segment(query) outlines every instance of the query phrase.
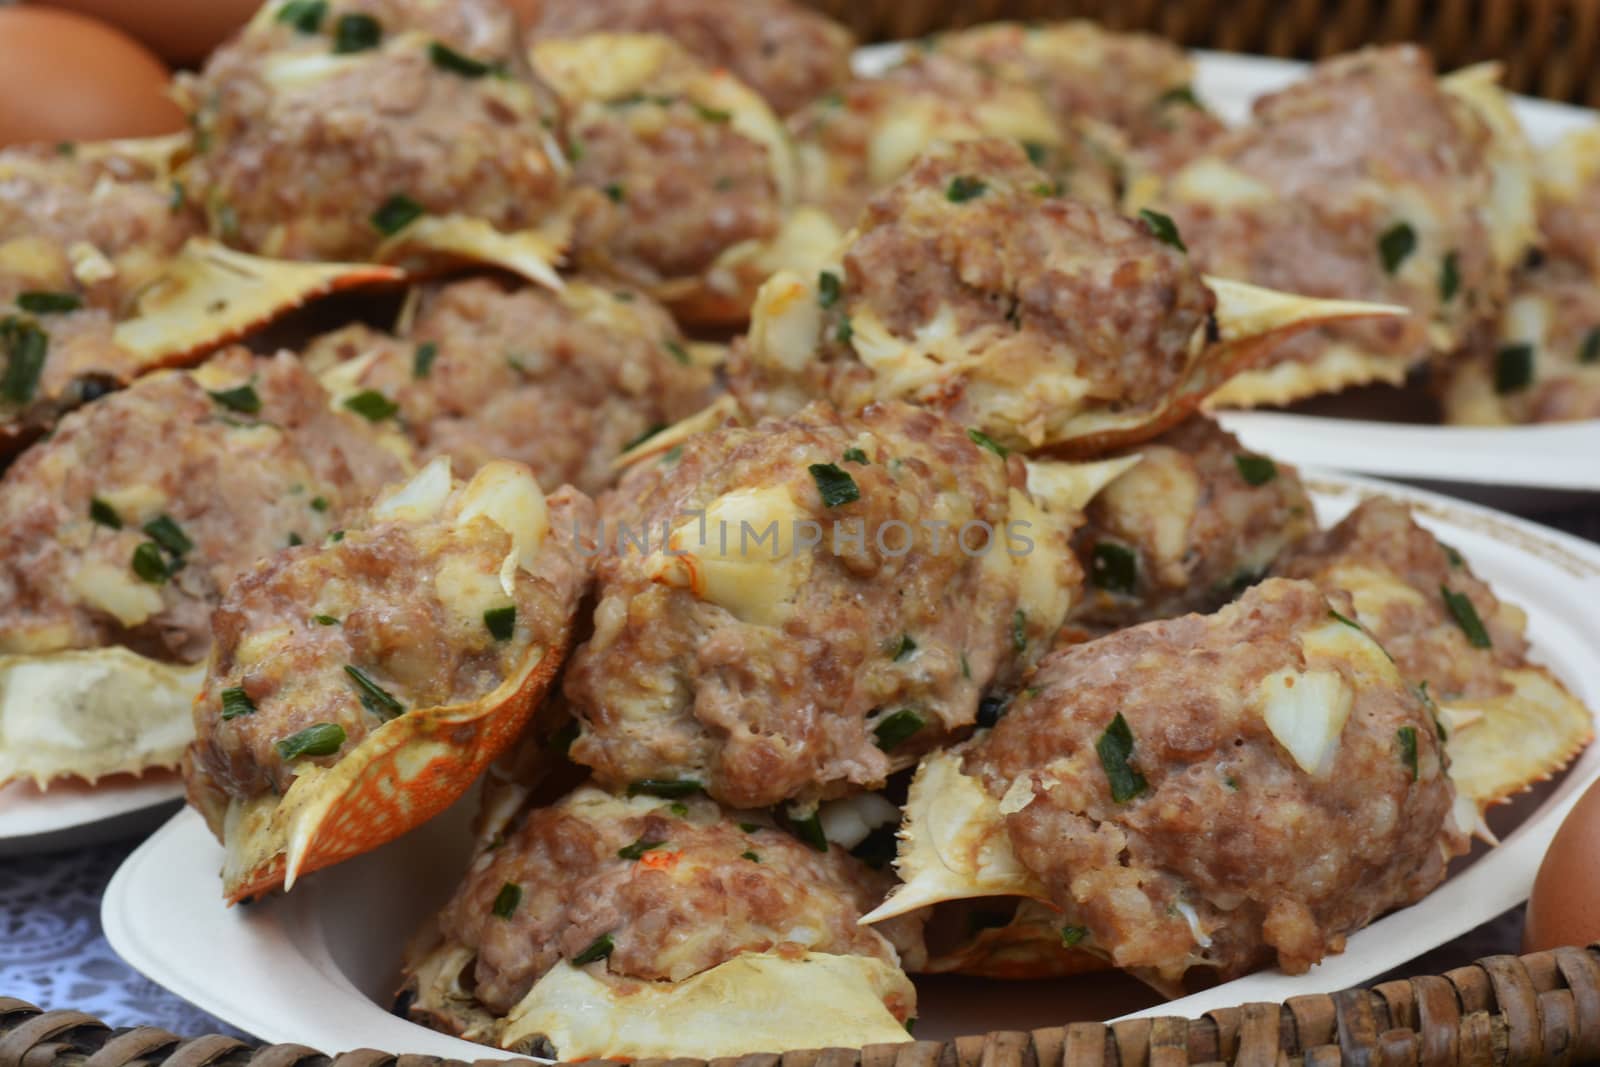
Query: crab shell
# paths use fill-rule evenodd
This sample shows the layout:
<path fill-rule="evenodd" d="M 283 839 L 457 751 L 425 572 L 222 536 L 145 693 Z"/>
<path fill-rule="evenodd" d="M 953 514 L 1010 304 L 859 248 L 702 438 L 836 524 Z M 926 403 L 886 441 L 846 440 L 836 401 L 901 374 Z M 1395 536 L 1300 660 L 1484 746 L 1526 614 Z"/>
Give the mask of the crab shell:
<path fill-rule="evenodd" d="M 1191 341 L 1185 375 L 1176 389 L 1143 405 L 1117 408 L 1064 405 L 1050 413 L 1042 444 L 1031 440 L 1020 431 L 1024 420 L 1012 412 L 976 410 L 964 412 L 964 419 L 1009 448 L 1043 452 L 1064 458 L 1089 458 L 1147 440 L 1190 416 L 1209 394 L 1243 367 L 1259 360 L 1273 347 L 1300 331 L 1340 320 L 1407 315 L 1407 309 L 1392 305 L 1310 298 L 1209 276 L 1203 280 L 1216 296 L 1216 343 L 1208 343 L 1202 326 Z M 867 308 L 854 314 L 852 346 L 870 374 L 874 399 L 927 399 L 931 405 L 959 402 L 966 391 L 959 381 L 983 377 L 986 355 L 972 350 L 941 308 L 910 340 L 894 336 Z M 807 277 L 785 270 L 774 275 L 761 290 L 751 318 L 750 355 L 752 362 L 788 377 L 802 372 L 816 358 L 823 327 L 815 273 Z M 1082 396 L 1073 372 L 1062 371 L 1036 377 L 1022 403 L 1034 405 L 1047 377 L 1056 377 L 1062 396 Z"/>
<path fill-rule="evenodd" d="M 537 227 L 511 233 L 500 232 L 485 220 L 464 215 L 422 216 L 398 232 L 377 249 L 376 260 L 399 268 L 407 277 L 418 280 L 446 273 L 463 263 L 499 267 L 536 284 L 558 292 L 565 287 L 556 267 L 562 262 L 572 237 L 572 220 L 559 212 Z"/>
<path fill-rule="evenodd" d="M 1022 900 L 1011 920 L 1002 926 L 982 929 L 952 948 L 932 954 L 918 973 L 942 974 L 947 973 L 1011 980 L 1069 977 L 1109 969 L 1110 962 L 1087 951 L 1068 947 L 1063 942 L 1061 916 L 1052 908 L 1033 900 Z"/>
<path fill-rule="evenodd" d="M 159 662 L 119 647 L 0 657 L 0 785 L 26 778 L 42 789 L 56 779 L 75 778 L 94 783 L 100 776 L 176 768 L 194 732 L 190 706 L 203 680 L 204 664 L 186 666 Z"/>
<path fill-rule="evenodd" d="M 1510 272 L 1538 238 L 1534 153 L 1510 107 L 1510 98 L 1499 83 L 1500 65 L 1484 63 L 1462 69 L 1437 80 L 1441 90 L 1465 104 L 1490 130 L 1489 168 L 1491 173 L 1489 204 L 1489 237 L 1493 258 L 1501 271 Z M 1214 392 L 1206 404 L 1208 409 L 1284 405 L 1315 395 L 1366 384 L 1402 385 L 1417 361 L 1367 350 L 1345 341 L 1330 342 L 1315 359 L 1306 363 L 1288 362 L 1244 370 Z M 1438 352 L 1449 352 L 1464 340 L 1440 329 L 1433 341 Z"/>
<path fill-rule="evenodd" d="M 220 826 L 226 854 L 222 873 L 225 897 L 231 905 L 277 888 L 291 889 L 300 876 L 372 850 L 441 813 L 466 792 L 491 761 L 514 742 L 563 661 L 565 648 L 533 648 L 514 674 L 486 696 L 472 702 L 411 711 L 379 727 L 330 768 L 307 766 L 281 797 L 272 794 L 246 801 L 225 798 L 191 761 L 185 765 L 191 800 L 215 830 Z"/>
<path fill-rule="evenodd" d="M 784 218 L 778 232 L 765 240 L 748 240 L 726 247 L 702 276 L 666 278 L 647 288 L 687 326 L 737 326 L 746 320 L 758 286 L 778 268 L 808 269 L 821 266 L 843 235 L 827 214 L 812 208 L 797 208 L 798 162 L 782 121 L 761 97 L 726 70 L 703 70 L 674 40 L 657 34 L 599 33 L 574 38 L 537 40 L 529 48 L 529 62 L 574 117 L 603 110 L 609 102 L 652 93 L 671 93 L 712 111 L 727 112 L 732 129 L 764 148 Z"/>
<path fill-rule="evenodd" d="M 876 958 L 818 953 L 744 953 L 680 982 L 637 981 L 608 975 L 603 964 L 576 967 L 564 959 L 546 973 L 504 1019 L 492 1016 L 461 983 L 461 974 L 471 966 L 473 952 L 465 947 L 437 944 L 408 972 L 407 991 L 415 996 L 410 1014 L 424 1016 L 433 1028 L 500 1048 L 568 1061 L 644 1059 L 669 1056 L 712 1058 L 820 1047 L 854 1047 L 910 1041 L 905 1024 L 915 1005 L 915 990 L 900 969 Z"/>

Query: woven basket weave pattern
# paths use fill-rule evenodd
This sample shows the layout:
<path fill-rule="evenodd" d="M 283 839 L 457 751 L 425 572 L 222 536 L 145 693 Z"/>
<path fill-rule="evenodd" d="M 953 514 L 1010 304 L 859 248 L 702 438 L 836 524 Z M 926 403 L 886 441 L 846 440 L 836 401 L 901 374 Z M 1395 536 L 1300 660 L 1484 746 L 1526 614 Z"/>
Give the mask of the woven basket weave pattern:
<path fill-rule="evenodd" d="M 1492 59 L 1505 63 L 1507 84 L 1518 92 L 1600 107 L 1600 2 L 1593 0 L 1221 0 L 957 0 L 940 4 L 919 0 L 811 0 L 812 4 L 851 26 L 865 40 L 893 40 L 999 19 L 1093 18 L 1114 29 L 1154 32 L 1191 47 L 1309 59 L 1351 50 L 1367 43 L 1414 41 L 1429 47 L 1443 70 Z"/>
<path fill-rule="evenodd" d="M 1586 950 L 1567 948 L 1520 957 L 1496 956 L 1437 977 L 1419 977 L 1331 995 L 1294 997 L 1283 1004 L 1252 1004 L 1216 1011 L 1198 1020 L 1165 1017 L 1109 1024 L 1081 1023 L 1030 1032 L 999 1032 L 943 1043 L 925 1042 L 744 1057 L 713 1062 L 719 1067 L 1183 1067 L 1190 1064 L 1234 1064 L 1245 1067 L 1362 1065 L 1444 1067 L 1475 1065 L 1562 1065 L 1600 1062 L 1600 944 Z M 112 1032 L 88 1014 L 70 1011 L 41 1012 L 22 1001 L 0 998 L 0 1067 L 468 1067 L 461 1061 L 356 1049 L 331 1059 L 300 1044 L 251 1048 L 219 1035 L 186 1041 L 154 1027 Z M 709 1067 L 701 1060 L 638 1060 L 632 1067 Z"/>

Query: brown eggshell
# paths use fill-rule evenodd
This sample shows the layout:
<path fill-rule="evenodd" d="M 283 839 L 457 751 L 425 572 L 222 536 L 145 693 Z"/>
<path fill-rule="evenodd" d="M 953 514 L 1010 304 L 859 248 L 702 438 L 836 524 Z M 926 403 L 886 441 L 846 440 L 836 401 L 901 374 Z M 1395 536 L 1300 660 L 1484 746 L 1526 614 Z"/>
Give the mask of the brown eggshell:
<path fill-rule="evenodd" d="M 1530 952 L 1570 945 L 1582 946 L 1600 941 L 1600 780 L 1588 788 L 1568 815 L 1553 840 L 1537 874 L 1529 904 L 1524 935 L 1524 951 Z"/>
<path fill-rule="evenodd" d="M 117 29 L 89 17 L 53 8 L 0 6 L 0 146 L 30 142 L 63 142 L 149 136 L 174 132 L 184 128 L 184 114 L 167 95 L 169 71 L 150 51 Z"/>
<path fill-rule="evenodd" d="M 261 0 L 35 0 L 38 5 L 72 10 L 101 20 L 123 31 L 147 46 L 168 63 L 177 66 L 198 66 L 208 54 L 248 20 L 260 5 Z"/>

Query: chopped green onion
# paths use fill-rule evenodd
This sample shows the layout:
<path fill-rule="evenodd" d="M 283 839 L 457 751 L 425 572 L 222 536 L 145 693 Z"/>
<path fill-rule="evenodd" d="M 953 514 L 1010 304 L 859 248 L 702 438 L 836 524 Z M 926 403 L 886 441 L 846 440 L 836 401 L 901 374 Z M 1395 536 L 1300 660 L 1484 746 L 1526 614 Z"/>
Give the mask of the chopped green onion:
<path fill-rule="evenodd" d="M 918 647 L 914 639 L 908 634 L 902 634 L 893 655 L 893 660 L 897 662 L 903 660 L 912 654 Z"/>
<path fill-rule="evenodd" d="M 162 548 L 175 557 L 181 558 L 195 547 L 193 542 L 171 516 L 164 513 L 143 525 L 142 530 Z"/>
<path fill-rule="evenodd" d="M 1103 541 L 1095 543 L 1091 551 L 1090 581 L 1097 587 L 1110 592 L 1132 595 L 1136 592 L 1138 581 L 1138 564 L 1136 554 L 1130 549 L 1116 542 Z"/>
<path fill-rule="evenodd" d="M 692 105 L 700 118 L 706 121 L 719 124 L 729 122 L 733 116 L 732 111 L 709 107 L 699 103 L 691 101 Z"/>
<path fill-rule="evenodd" d="M 349 54 L 374 49 L 381 43 L 383 33 L 381 24 L 372 16 L 362 13 L 348 13 L 340 17 L 334 26 L 334 54 Z"/>
<path fill-rule="evenodd" d="M 1400 747 L 1402 763 L 1410 770 L 1412 780 L 1416 782 L 1419 778 L 1418 741 L 1416 729 L 1410 726 L 1398 728 L 1397 735 Z"/>
<path fill-rule="evenodd" d="M 629 797 L 644 795 L 667 799 L 674 799 L 690 796 L 703 790 L 702 782 L 692 779 L 644 779 L 630 783 L 626 791 Z"/>
<path fill-rule="evenodd" d="M 761 824 L 750 822 L 740 822 L 739 826 L 742 832 L 747 833 L 753 833 L 765 829 Z"/>
<path fill-rule="evenodd" d="M 1140 209 L 1139 217 L 1153 237 L 1183 253 L 1187 253 L 1187 249 L 1173 220 L 1167 215 L 1148 209 Z"/>
<path fill-rule="evenodd" d="M 221 718 L 225 721 L 257 712 L 257 706 L 242 687 L 230 687 L 222 690 L 220 694 L 221 710 Z"/>
<path fill-rule="evenodd" d="M 946 193 L 947 200 L 952 203 L 964 203 L 983 195 L 987 188 L 986 182 L 978 177 L 967 175 L 959 175 L 952 179 L 947 188 Z"/>
<path fill-rule="evenodd" d="M 158 545 L 153 542 L 147 541 L 136 546 L 131 559 L 131 566 L 137 576 L 143 580 L 152 584 L 164 584 L 170 575 L 167 563 Z"/>
<path fill-rule="evenodd" d="M 471 79 L 479 78 L 491 72 L 491 65 L 458 52 L 441 42 L 435 40 L 429 44 L 429 57 L 435 67 Z"/>
<path fill-rule="evenodd" d="M 1009 455 L 1009 448 L 1001 444 L 982 431 L 974 428 L 969 428 L 966 432 L 970 440 L 981 447 L 986 449 L 1003 459 Z"/>
<path fill-rule="evenodd" d="M 870 465 L 870 461 L 865 452 L 859 448 L 852 447 L 844 451 L 842 455 L 842 460 L 860 465 Z"/>
<path fill-rule="evenodd" d="M 617 854 L 620 859 L 635 861 L 641 858 L 644 853 L 659 848 L 667 842 L 660 840 L 648 840 L 641 838 L 632 844 L 619 849 Z"/>
<path fill-rule="evenodd" d="M 839 321 L 835 330 L 835 340 L 841 344 L 850 344 L 853 339 L 853 325 L 850 317 L 844 316 Z"/>
<path fill-rule="evenodd" d="M 522 901 L 522 887 L 516 883 L 506 882 L 497 893 L 492 904 L 492 912 L 495 917 L 502 919 L 509 919 L 514 913 Z"/>
<path fill-rule="evenodd" d="M 324 614 L 318 614 L 311 617 L 313 621 L 319 625 L 324 626 L 330 626 L 339 625 L 340 621 L 338 618 Z"/>
<path fill-rule="evenodd" d="M 674 802 L 667 808 L 673 815 L 680 818 L 686 818 L 689 814 L 689 808 L 684 804 L 680 802 Z"/>
<path fill-rule="evenodd" d="M 517 607 L 514 604 L 486 610 L 483 615 L 484 625 L 496 641 L 507 641 L 515 634 Z"/>
<path fill-rule="evenodd" d="M 825 853 L 829 851 L 829 843 L 817 812 L 813 811 L 810 815 L 803 819 L 796 819 L 791 816 L 791 822 L 796 835 L 813 850 Z"/>
<path fill-rule="evenodd" d="M 1464 594 L 1452 591 L 1448 587 L 1441 585 L 1440 590 L 1449 612 L 1466 635 L 1471 645 L 1477 648 L 1486 649 L 1491 647 L 1491 640 L 1470 598 Z"/>
<path fill-rule="evenodd" d="M 684 447 L 680 444 L 674 446 L 665 453 L 661 462 L 664 464 L 674 464 L 681 459 Z"/>
<path fill-rule="evenodd" d="M 1047 161 L 1049 149 L 1045 144 L 1035 141 L 1023 141 L 1022 146 L 1029 161 L 1034 167 L 1044 167 Z"/>
<path fill-rule="evenodd" d="M 824 310 L 832 307 L 839 299 L 842 294 L 842 282 L 838 275 L 830 271 L 821 271 L 818 276 L 818 303 Z"/>
<path fill-rule="evenodd" d="M 404 194 L 393 194 L 370 216 L 370 221 L 374 228 L 386 236 L 393 236 L 414 222 L 425 213 L 421 205 Z"/>
<path fill-rule="evenodd" d="M 34 398 L 47 355 L 49 342 L 48 334 L 33 323 L 10 317 L 0 321 L 0 348 L 4 351 L 7 361 L 4 375 L 0 379 L 0 396 L 15 404 L 25 404 Z"/>
<path fill-rule="evenodd" d="M 395 415 L 399 410 L 398 405 L 376 390 L 368 389 L 357 393 L 345 399 L 342 405 L 347 409 L 374 423 L 382 421 Z"/>
<path fill-rule="evenodd" d="M 1459 290 L 1460 281 L 1458 252 L 1452 250 L 1446 254 L 1442 261 L 1439 282 L 1439 289 L 1441 301 L 1447 304 L 1452 301 Z"/>
<path fill-rule="evenodd" d="M 1348 627 L 1359 630 L 1361 629 L 1360 625 L 1352 619 L 1331 608 L 1330 607 L 1329 612 L 1330 617 Z"/>
<path fill-rule="evenodd" d="M 663 345 L 672 358 L 679 363 L 686 366 L 691 363 L 691 359 L 687 351 L 681 343 L 674 339 L 668 338 L 663 341 Z"/>
<path fill-rule="evenodd" d="M 855 502 L 860 499 L 859 488 L 852 477 L 835 465 L 831 464 L 811 464 L 808 469 L 817 487 L 824 507 L 832 508 Z"/>
<path fill-rule="evenodd" d="M 607 197 L 614 203 L 620 204 L 625 200 L 625 189 L 621 184 L 613 182 L 605 185 L 603 190 Z"/>
<path fill-rule="evenodd" d="M 901 709 L 880 720 L 874 727 L 875 743 L 879 749 L 886 752 L 891 751 L 925 727 L 927 722 L 922 716 L 910 709 Z"/>
<path fill-rule="evenodd" d="M 747 851 L 741 853 L 741 858 L 753 862 L 760 863 L 761 861 L 759 855 L 752 851 Z"/>
<path fill-rule="evenodd" d="M 320 495 L 315 497 L 309 502 L 309 506 L 316 512 L 323 513 L 329 509 L 330 505 L 326 498 Z"/>
<path fill-rule="evenodd" d="M 1439 546 L 1445 554 L 1449 563 L 1452 568 L 1461 568 L 1464 564 L 1464 560 L 1458 550 L 1451 546 L 1441 541 Z"/>
<path fill-rule="evenodd" d="M 217 403 L 231 410 L 244 414 L 256 414 L 261 410 L 262 404 L 260 397 L 252 385 L 248 383 L 231 389 L 215 391 L 208 391 L 208 395 Z"/>
<path fill-rule="evenodd" d="M 1017 609 L 1014 613 L 1011 620 L 1010 633 L 1013 650 L 1020 654 L 1027 648 L 1026 615 L 1022 609 Z"/>
<path fill-rule="evenodd" d="M 1110 785 L 1112 798 L 1116 804 L 1127 803 L 1147 791 L 1148 784 L 1143 775 L 1131 766 L 1134 747 L 1134 738 L 1124 716 L 1119 712 L 1096 743 L 1096 750 Z"/>
<path fill-rule="evenodd" d="M 370 712 L 386 721 L 405 713 L 405 708 L 395 697 L 380 686 L 360 668 L 347 664 L 343 669 L 356 686 L 361 704 Z"/>
<path fill-rule="evenodd" d="M 339 750 L 346 741 L 346 732 L 339 724 L 320 722 L 276 742 L 275 749 L 284 760 L 292 760 L 305 756 L 319 757 L 333 754 Z"/>
<path fill-rule="evenodd" d="M 1164 107 L 1174 105 L 1181 105 L 1203 111 L 1203 107 L 1195 93 L 1191 85 L 1185 84 L 1166 90 L 1158 99 L 1158 105 Z"/>
<path fill-rule="evenodd" d="M 176 212 L 182 210 L 186 205 L 187 200 L 185 188 L 181 181 L 173 180 L 170 184 L 170 193 L 168 203 L 169 211 Z"/>
<path fill-rule="evenodd" d="M 1076 946 L 1088 938 L 1090 932 L 1087 927 L 1079 925 L 1067 925 L 1061 928 L 1061 937 L 1063 946 L 1070 948 Z"/>
<path fill-rule="evenodd" d="M 437 356 L 438 348 L 434 342 L 424 342 L 416 347 L 413 357 L 413 366 L 412 371 L 414 379 L 424 379 L 430 376 L 432 366 Z"/>
<path fill-rule="evenodd" d="M 89 506 L 89 517 L 94 523 L 117 531 L 123 527 L 123 522 L 115 510 L 103 500 L 97 497 L 92 497 Z"/>
<path fill-rule="evenodd" d="M 612 936 L 608 933 L 600 936 L 570 962 L 576 966 L 581 966 L 596 962 L 610 956 L 614 950 L 614 944 Z"/>
<path fill-rule="evenodd" d="M 291 531 L 287 538 L 287 545 L 290 547 L 296 547 L 304 544 L 303 538 L 296 531 Z"/>
<path fill-rule="evenodd" d="M 343 541 L 345 537 L 345 532 L 342 530 L 334 530 L 329 535 L 329 539 L 331 543 L 338 543 Z"/>
<path fill-rule="evenodd" d="M 1494 384 L 1496 393 L 1505 394 L 1522 390 L 1531 384 L 1533 377 L 1534 350 L 1532 345 L 1524 343 L 1501 346 L 1496 353 Z"/>
<path fill-rule="evenodd" d="M 1380 235 L 1378 241 L 1378 249 L 1385 272 L 1390 275 L 1394 274 L 1415 249 L 1417 241 L 1415 231 L 1408 223 L 1400 222 L 1391 226 Z"/>
<path fill-rule="evenodd" d="M 319 32 L 327 7 L 325 0 L 290 0 L 280 7 L 276 14 L 276 22 L 289 24 L 299 33 L 309 35 Z"/>
<path fill-rule="evenodd" d="M 25 291 L 17 296 L 16 303 L 22 310 L 36 314 L 68 313 L 79 309 L 83 306 L 81 298 L 77 294 L 69 292 Z"/>
<path fill-rule="evenodd" d="M 1241 453 L 1234 456 L 1235 463 L 1240 475 L 1246 483 L 1253 487 L 1259 487 L 1275 479 L 1279 473 L 1274 460 L 1263 456 Z"/>
<path fill-rule="evenodd" d="M 1578 361 L 1583 364 L 1592 364 L 1600 361 L 1600 327 L 1594 327 L 1587 332 L 1578 351 Z"/>
<path fill-rule="evenodd" d="M 624 445 L 623 452 L 627 452 L 636 448 L 665 429 L 667 425 L 660 423 L 651 425 L 642 433 Z"/>

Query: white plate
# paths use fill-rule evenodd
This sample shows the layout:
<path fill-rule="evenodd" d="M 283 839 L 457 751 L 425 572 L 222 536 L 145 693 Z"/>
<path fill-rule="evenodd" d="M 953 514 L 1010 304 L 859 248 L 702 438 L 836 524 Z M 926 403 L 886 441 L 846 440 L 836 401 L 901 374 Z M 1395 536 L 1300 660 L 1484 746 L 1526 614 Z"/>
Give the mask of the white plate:
<path fill-rule="evenodd" d="M 1296 464 L 1349 470 L 1412 481 L 1426 481 L 1498 506 L 1534 507 L 1571 502 L 1558 494 L 1600 491 L 1600 420 L 1549 426 L 1485 428 L 1448 427 L 1264 412 L 1234 412 L 1223 415 L 1223 422 L 1252 448 Z M 1306 64 L 1295 61 L 1195 51 L 1197 96 L 1229 123 L 1244 122 L 1256 97 L 1282 88 L 1305 74 Z M 1600 122 L 1600 115 L 1591 110 L 1519 96 L 1513 98 L 1513 108 L 1533 143 L 1550 144 L 1570 131 Z M 891 44 L 861 49 L 856 56 L 857 73 L 879 73 L 903 53 L 903 46 Z M 1483 492 L 1484 487 L 1510 487 L 1547 492 L 1510 496 Z"/>
<path fill-rule="evenodd" d="M 222 904 L 218 876 L 222 851 L 192 810 L 178 815 L 130 856 L 108 886 L 101 914 L 110 945 L 134 968 L 215 1016 L 270 1042 L 302 1042 L 328 1053 L 362 1047 L 475 1060 L 497 1052 L 433 1032 L 389 1014 L 403 944 L 423 918 L 445 900 L 466 862 L 466 804 L 403 839 L 306 880 L 290 894 L 231 911 Z M 1600 548 L 1556 532 L 1442 497 L 1345 478 L 1322 476 L 1311 479 L 1320 519 L 1335 522 L 1363 496 L 1383 491 L 1415 502 L 1420 519 L 1467 556 L 1478 574 L 1527 610 L 1536 653 L 1592 707 L 1600 704 L 1595 638 L 1600 631 Z M 1342 989 L 1395 967 L 1483 923 L 1526 898 L 1543 851 L 1583 785 L 1600 776 L 1599 744 L 1586 753 L 1515 828 L 1499 825 L 1505 844 L 1486 853 L 1429 897 L 1351 937 L 1345 953 L 1298 977 L 1266 971 L 1151 1010 L 1192 1016 L 1216 1006 Z M 967 979 L 920 982 L 919 1037 L 940 1038 L 1001 1028 L 1029 1028 L 1125 1012 L 1152 1004 L 1151 997 L 1122 976 L 1095 975 L 1085 979 L 1037 983 L 985 983 Z"/>
<path fill-rule="evenodd" d="M 0 856 L 17 855 L 89 845 L 143 832 L 158 824 L 184 794 L 180 779 L 171 772 L 151 772 L 141 777 L 121 775 L 104 778 L 94 787 L 80 782 L 58 782 L 44 792 L 23 781 L 0 788 Z"/>

